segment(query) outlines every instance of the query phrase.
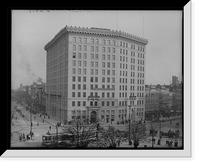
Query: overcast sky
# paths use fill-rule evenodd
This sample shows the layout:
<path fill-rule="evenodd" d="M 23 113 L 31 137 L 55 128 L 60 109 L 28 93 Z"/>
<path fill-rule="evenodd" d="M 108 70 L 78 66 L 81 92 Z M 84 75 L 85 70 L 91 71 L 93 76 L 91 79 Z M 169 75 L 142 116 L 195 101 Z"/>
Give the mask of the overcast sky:
<path fill-rule="evenodd" d="M 182 15 L 181 11 L 79 11 L 81 10 L 73 11 L 45 10 L 31 11 L 27 10 L 19 11 L 16 10 L 12 12 L 12 70 L 12 88 L 15 89 L 19 87 L 20 83 L 24 85 L 29 85 L 36 81 L 38 77 L 42 78 L 45 83 L 46 79 L 46 54 L 44 47 L 60 30 L 66 26 L 94 27 L 105 28 L 113 30 L 119 30 L 138 36 L 146 38 L 149 42 L 146 47 L 146 84 L 169 84 L 173 75 L 179 76 L 182 72 L 181 68 L 182 66 Z"/>

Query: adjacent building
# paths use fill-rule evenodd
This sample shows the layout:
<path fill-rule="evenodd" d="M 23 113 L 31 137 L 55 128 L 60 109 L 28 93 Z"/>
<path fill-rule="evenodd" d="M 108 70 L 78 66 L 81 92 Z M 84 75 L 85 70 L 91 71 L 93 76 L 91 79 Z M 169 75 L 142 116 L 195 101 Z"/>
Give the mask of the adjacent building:
<path fill-rule="evenodd" d="M 148 40 L 124 32 L 107 29 L 97 28 L 90 28 L 70 27 L 66 26 L 44 47 L 46 51 L 46 90 L 47 94 L 46 103 L 46 111 L 49 115 L 61 120 L 62 122 L 66 122 L 76 118 L 87 118 L 92 122 L 100 121 L 101 123 L 114 124 L 118 124 L 123 123 L 129 119 L 129 117 L 133 120 L 139 120 L 144 119 L 145 113 L 145 67 L 146 47 Z"/>

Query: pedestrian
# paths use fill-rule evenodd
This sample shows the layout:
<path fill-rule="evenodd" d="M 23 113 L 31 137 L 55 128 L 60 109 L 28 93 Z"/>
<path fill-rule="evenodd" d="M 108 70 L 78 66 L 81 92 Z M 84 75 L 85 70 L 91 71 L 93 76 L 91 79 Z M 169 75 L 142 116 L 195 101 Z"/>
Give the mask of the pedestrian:
<path fill-rule="evenodd" d="M 117 140 L 118 148 L 120 145 L 120 139 Z"/>
<path fill-rule="evenodd" d="M 21 143 L 22 138 L 20 134 L 19 139 Z"/>
<path fill-rule="evenodd" d="M 23 140 L 25 140 L 25 134 L 23 132 Z"/>
<path fill-rule="evenodd" d="M 51 131 L 51 126 L 49 126 L 49 130 Z"/>

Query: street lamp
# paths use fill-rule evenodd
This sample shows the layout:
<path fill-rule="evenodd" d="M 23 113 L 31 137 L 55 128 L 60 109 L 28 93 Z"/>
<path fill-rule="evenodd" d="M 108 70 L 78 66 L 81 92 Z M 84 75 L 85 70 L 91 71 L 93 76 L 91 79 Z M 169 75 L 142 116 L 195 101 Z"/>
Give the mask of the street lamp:
<path fill-rule="evenodd" d="M 129 105 L 129 121 L 128 119 L 129 123 L 129 145 L 133 144 L 132 143 L 130 137 L 130 121 L 131 121 L 130 117 L 130 113 L 131 105 Z"/>

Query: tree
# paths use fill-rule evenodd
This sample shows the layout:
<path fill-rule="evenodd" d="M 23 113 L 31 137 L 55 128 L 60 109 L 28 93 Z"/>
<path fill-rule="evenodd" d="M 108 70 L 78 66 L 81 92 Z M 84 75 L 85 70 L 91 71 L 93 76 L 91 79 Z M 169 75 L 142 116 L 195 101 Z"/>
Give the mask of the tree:
<path fill-rule="evenodd" d="M 76 148 L 86 148 L 91 144 L 96 141 L 97 131 L 97 123 L 88 124 L 86 120 L 78 119 L 76 118 L 63 128 L 64 133 L 69 133 L 73 135 L 73 143 Z"/>
<path fill-rule="evenodd" d="M 155 142 L 155 138 L 154 138 L 156 135 L 158 131 L 159 123 L 158 123 L 155 121 L 151 120 L 149 124 L 150 125 L 149 128 L 150 131 L 149 134 L 152 138 L 152 147 L 154 147 Z"/>
<path fill-rule="evenodd" d="M 100 135 L 98 140 L 97 141 L 97 146 L 100 147 L 116 148 L 117 142 L 117 141 L 121 140 L 122 136 L 121 132 L 113 127 L 114 126 L 108 126 L 108 128 L 106 129 L 101 127 L 99 131 L 99 135 Z"/>
<path fill-rule="evenodd" d="M 146 128 L 145 123 L 137 122 L 132 122 L 130 125 L 130 138 L 134 140 L 133 141 L 134 148 L 137 148 L 139 145 L 141 141 L 145 140 L 147 136 L 146 132 Z M 127 125 L 127 132 L 129 132 L 129 128 Z"/>

